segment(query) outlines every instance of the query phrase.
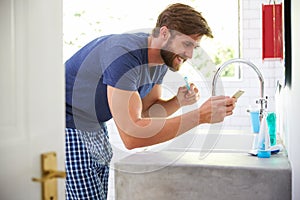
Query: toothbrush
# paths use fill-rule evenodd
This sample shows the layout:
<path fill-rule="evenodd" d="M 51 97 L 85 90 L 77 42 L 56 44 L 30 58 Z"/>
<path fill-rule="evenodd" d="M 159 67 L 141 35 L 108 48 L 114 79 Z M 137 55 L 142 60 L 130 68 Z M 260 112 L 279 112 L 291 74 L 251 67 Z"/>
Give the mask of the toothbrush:
<path fill-rule="evenodd" d="M 188 80 L 188 78 L 186 77 L 184 77 L 184 80 L 186 84 L 187 89 L 190 90 L 190 86 Z"/>

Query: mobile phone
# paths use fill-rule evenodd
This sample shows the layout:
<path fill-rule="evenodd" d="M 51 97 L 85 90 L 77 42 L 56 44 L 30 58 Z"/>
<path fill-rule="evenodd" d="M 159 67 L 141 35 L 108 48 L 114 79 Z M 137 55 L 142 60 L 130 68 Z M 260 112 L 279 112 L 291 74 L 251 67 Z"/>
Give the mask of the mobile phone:
<path fill-rule="evenodd" d="M 231 97 L 234 98 L 238 99 L 244 92 L 243 90 L 239 90 Z"/>

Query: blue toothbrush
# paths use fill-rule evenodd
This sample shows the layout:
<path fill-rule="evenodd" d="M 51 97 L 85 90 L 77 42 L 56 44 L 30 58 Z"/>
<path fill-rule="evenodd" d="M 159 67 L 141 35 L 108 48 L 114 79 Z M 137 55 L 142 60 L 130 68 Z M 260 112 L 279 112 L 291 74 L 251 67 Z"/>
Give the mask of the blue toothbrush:
<path fill-rule="evenodd" d="M 184 77 L 184 80 L 186 84 L 187 89 L 190 90 L 190 86 L 188 80 L 188 78 L 186 77 Z"/>

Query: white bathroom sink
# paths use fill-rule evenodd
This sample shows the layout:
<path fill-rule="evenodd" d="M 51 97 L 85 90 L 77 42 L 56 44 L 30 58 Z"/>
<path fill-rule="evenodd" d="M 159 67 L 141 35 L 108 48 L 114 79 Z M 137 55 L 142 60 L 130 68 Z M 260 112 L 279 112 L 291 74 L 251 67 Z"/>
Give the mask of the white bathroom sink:
<path fill-rule="evenodd" d="M 222 153 L 227 152 L 231 153 L 248 152 L 252 149 L 252 145 L 255 135 L 254 133 L 247 132 L 243 131 L 233 130 L 222 130 L 218 131 L 214 130 L 207 130 L 195 129 L 197 130 L 192 130 L 183 135 L 180 136 L 170 141 L 161 144 L 148 147 L 143 150 L 150 151 L 169 151 L 192 152 L 220 152 Z"/>

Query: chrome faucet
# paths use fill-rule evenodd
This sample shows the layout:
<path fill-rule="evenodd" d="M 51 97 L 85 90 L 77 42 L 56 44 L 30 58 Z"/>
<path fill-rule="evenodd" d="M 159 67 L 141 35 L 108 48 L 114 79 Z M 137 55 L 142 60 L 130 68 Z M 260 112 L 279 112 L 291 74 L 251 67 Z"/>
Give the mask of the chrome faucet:
<path fill-rule="evenodd" d="M 259 99 L 255 102 L 258 104 L 260 104 L 260 119 L 262 119 L 262 117 L 267 108 L 267 97 L 268 96 L 264 97 L 264 80 L 262 75 L 258 68 L 251 62 L 250 61 L 238 58 L 234 58 L 236 59 L 232 59 L 225 62 L 219 67 L 213 78 L 212 85 L 212 96 L 215 96 L 216 94 L 216 84 L 219 77 L 222 71 L 229 65 L 233 63 L 241 63 L 245 64 L 249 66 L 257 73 L 260 83 L 260 99 Z"/>

